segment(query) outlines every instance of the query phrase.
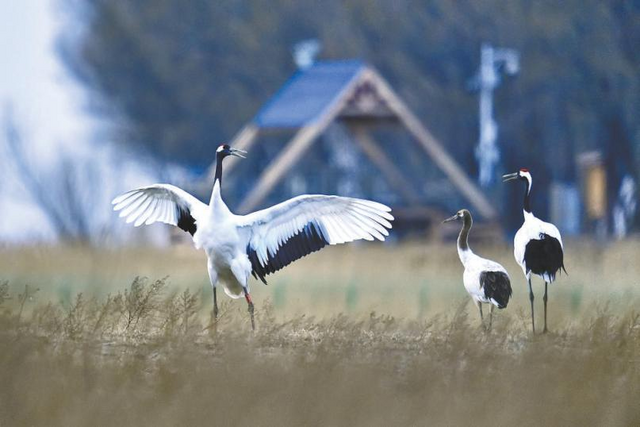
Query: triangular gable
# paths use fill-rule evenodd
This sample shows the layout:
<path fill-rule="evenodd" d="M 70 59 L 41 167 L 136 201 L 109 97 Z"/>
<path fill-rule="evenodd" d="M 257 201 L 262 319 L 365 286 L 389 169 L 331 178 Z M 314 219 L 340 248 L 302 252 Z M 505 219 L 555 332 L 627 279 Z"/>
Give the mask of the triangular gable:
<path fill-rule="evenodd" d="M 382 77 L 372 68 L 358 61 L 333 61 L 318 63 L 309 69 L 295 74 L 284 88 L 273 97 L 248 125 L 242 129 L 231 143 L 234 147 L 248 150 L 256 140 L 261 128 L 292 128 L 298 131 L 263 172 L 258 180 L 239 207 L 241 213 L 257 208 L 291 168 L 334 120 L 354 118 L 377 119 L 391 117 L 399 122 L 415 139 L 420 146 L 482 218 L 495 221 L 498 212 L 477 186 L 437 140 L 421 123 Z M 376 147 L 376 142 L 368 138 L 365 126 L 357 130 L 358 141 L 368 157 L 377 165 L 398 192 L 408 187 L 401 169 L 395 165 Z M 228 174 L 234 165 L 232 161 L 227 168 Z M 412 199 L 412 195 L 407 193 L 405 198 Z M 213 164 L 209 174 L 214 172 Z"/>

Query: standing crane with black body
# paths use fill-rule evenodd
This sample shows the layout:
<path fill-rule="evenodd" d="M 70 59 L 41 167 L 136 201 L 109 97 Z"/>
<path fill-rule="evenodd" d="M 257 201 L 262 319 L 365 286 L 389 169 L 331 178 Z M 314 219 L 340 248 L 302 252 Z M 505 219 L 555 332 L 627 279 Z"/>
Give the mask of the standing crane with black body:
<path fill-rule="evenodd" d="M 547 314 L 548 284 L 555 281 L 557 273 L 562 270 L 566 271 L 564 267 L 564 256 L 562 239 L 559 231 L 555 225 L 541 220 L 534 216 L 531 209 L 530 196 L 532 185 L 532 177 L 528 169 L 524 168 L 517 172 L 503 176 L 503 181 L 519 180 L 525 184 L 526 188 L 523 207 L 524 223 L 515 235 L 514 242 L 514 256 L 517 262 L 521 267 L 528 283 L 531 308 L 532 329 L 535 334 L 534 297 L 531 281 L 531 274 L 537 275 L 542 278 L 545 284 L 544 303 L 544 324 L 543 333 L 547 333 Z"/>

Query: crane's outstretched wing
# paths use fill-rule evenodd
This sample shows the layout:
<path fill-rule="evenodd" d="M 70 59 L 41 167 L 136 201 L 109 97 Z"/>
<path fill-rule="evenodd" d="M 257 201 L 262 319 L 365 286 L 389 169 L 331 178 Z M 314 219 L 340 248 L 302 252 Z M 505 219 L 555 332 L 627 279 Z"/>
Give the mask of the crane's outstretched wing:
<path fill-rule="evenodd" d="M 390 208 L 380 203 L 359 199 L 334 196 L 314 195 L 302 195 L 274 206 L 239 218 L 239 226 L 250 230 L 250 238 L 246 250 L 252 265 L 252 274 L 266 284 L 265 276 L 281 269 L 298 259 L 321 249 L 327 244 L 332 245 L 363 239 L 370 241 L 376 239 L 384 241 L 393 219 Z"/>
<path fill-rule="evenodd" d="M 151 224 L 155 222 L 161 222 L 177 226 L 193 235 L 196 231 L 198 219 L 202 216 L 208 206 L 180 188 L 167 184 L 155 184 L 150 186 L 130 191 L 115 198 L 112 202 L 115 211 L 120 211 L 120 217 L 126 217 L 126 223 L 136 222 L 133 225 L 137 227 L 143 224 Z"/>

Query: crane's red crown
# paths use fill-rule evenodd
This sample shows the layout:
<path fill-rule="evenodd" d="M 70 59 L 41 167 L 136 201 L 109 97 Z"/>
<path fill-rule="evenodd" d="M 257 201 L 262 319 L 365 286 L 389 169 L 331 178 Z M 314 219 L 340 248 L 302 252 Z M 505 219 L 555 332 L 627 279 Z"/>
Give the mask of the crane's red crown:
<path fill-rule="evenodd" d="M 530 171 L 526 168 L 522 168 L 521 167 L 520 172 L 524 172 L 526 173 Z"/>
<path fill-rule="evenodd" d="M 227 144 L 223 144 L 219 146 L 216 151 L 217 152 L 219 153 L 230 149 L 230 146 Z"/>

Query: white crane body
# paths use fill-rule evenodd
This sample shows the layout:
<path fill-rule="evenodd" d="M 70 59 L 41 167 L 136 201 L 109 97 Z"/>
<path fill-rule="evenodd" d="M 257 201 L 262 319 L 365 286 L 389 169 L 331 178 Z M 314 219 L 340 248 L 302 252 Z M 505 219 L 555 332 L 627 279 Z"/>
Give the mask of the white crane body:
<path fill-rule="evenodd" d="M 469 250 L 465 257 L 466 262 L 461 260 L 465 269 L 463 275 L 463 281 L 465 288 L 474 301 L 483 303 L 492 304 L 499 308 L 503 308 L 491 293 L 487 293 L 487 289 L 483 285 L 484 279 L 482 275 L 488 273 L 501 273 L 509 277 L 507 272 L 499 263 L 480 257 Z"/>
<path fill-rule="evenodd" d="M 221 197 L 222 161 L 228 155 L 242 156 L 240 151 L 223 144 L 217 151 L 216 176 L 209 205 L 203 203 L 183 190 L 168 184 L 157 184 L 130 191 L 113 200 L 114 210 L 121 211 L 120 216 L 136 226 L 161 222 L 177 226 L 191 234 L 196 248 L 205 250 L 208 261 L 207 265 L 214 296 L 214 316 L 217 316 L 216 286 L 221 285 L 227 295 L 233 298 L 246 297 L 253 324 L 253 305 L 249 292 L 249 276 L 252 275 L 266 284 L 265 276 L 280 270 L 292 262 L 324 247 L 363 239 L 384 241 L 393 220 L 388 207 L 380 203 L 354 198 L 320 195 L 305 195 L 296 197 L 269 208 L 246 215 L 237 215 L 231 212 Z"/>

